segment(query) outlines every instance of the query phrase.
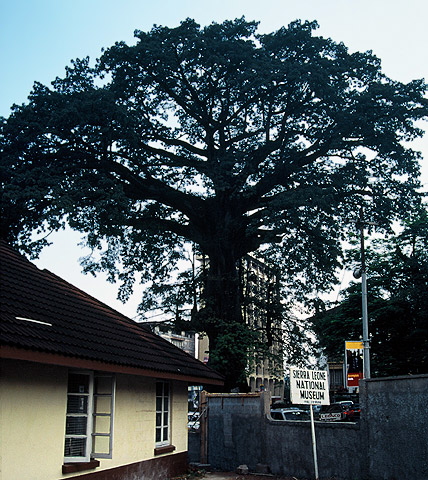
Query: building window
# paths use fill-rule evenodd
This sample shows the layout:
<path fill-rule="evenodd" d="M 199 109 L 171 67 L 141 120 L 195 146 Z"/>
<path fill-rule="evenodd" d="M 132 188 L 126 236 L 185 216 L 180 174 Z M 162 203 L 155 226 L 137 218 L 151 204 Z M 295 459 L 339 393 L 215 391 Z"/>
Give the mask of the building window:
<path fill-rule="evenodd" d="M 89 462 L 91 458 L 111 458 L 112 450 L 113 416 L 115 385 L 113 376 L 99 373 L 87 372 L 69 372 L 68 381 L 65 442 L 64 455 L 66 463 L 75 462 Z"/>
<path fill-rule="evenodd" d="M 156 384 L 156 446 L 170 445 L 170 387 L 169 382 L 163 381 L 158 381 Z"/>

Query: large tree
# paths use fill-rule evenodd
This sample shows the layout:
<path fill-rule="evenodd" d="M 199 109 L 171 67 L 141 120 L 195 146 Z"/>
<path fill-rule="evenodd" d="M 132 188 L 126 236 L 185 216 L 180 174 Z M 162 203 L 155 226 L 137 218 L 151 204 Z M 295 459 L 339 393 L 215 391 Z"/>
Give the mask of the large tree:
<path fill-rule="evenodd" d="M 413 123 L 427 115 L 426 84 L 418 79 L 406 85 L 389 79 L 381 71 L 380 61 L 371 53 L 349 53 L 345 45 L 314 35 L 317 24 L 297 21 L 271 34 L 257 35 L 257 24 L 243 18 L 202 28 L 189 18 L 174 29 L 156 26 L 149 32 L 136 31 L 137 44 L 129 46 L 121 41 L 105 51 L 93 68 L 88 59 L 73 61 L 64 78 L 57 78 L 50 88 L 36 83 L 27 105 L 15 106 L 10 117 L 2 120 L 2 128 L 3 234 L 22 246 L 28 244 L 33 227 L 60 228 L 62 221 L 87 234 L 88 245 L 102 250 L 97 266 L 122 279 L 129 288 L 137 271 L 155 287 L 167 278 L 181 256 L 183 243 L 192 241 L 209 260 L 203 292 L 204 298 L 195 320 L 209 336 L 212 363 L 226 373 L 229 388 L 243 381 L 249 333 L 242 317 L 237 263 L 246 253 L 264 250 L 267 258 L 278 263 L 300 293 L 324 289 L 333 282 L 344 232 L 355 218 L 357 207 L 364 203 L 366 212 L 386 225 L 413 202 L 418 181 L 418 155 L 402 143 L 422 134 Z"/>

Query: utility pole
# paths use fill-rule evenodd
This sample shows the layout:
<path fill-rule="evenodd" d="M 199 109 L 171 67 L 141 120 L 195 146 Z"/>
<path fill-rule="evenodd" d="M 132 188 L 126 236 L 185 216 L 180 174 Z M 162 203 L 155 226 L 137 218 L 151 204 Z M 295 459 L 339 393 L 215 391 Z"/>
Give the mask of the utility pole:
<path fill-rule="evenodd" d="M 360 233 L 361 268 L 359 272 L 354 272 L 354 277 L 357 278 L 361 275 L 362 287 L 362 309 L 363 331 L 363 378 L 368 379 L 370 378 L 370 344 L 368 328 L 368 318 L 367 295 L 367 281 L 366 268 L 365 255 L 364 232 L 364 225 L 377 225 L 376 223 L 370 222 L 365 222 L 363 216 L 363 211 L 361 208 L 360 214 L 360 218 L 357 223 Z"/>
<path fill-rule="evenodd" d="M 364 371 L 363 378 L 368 379 L 370 378 L 370 346 L 368 328 L 368 318 L 367 295 L 367 280 L 365 259 L 364 236 L 364 225 L 361 221 L 360 226 L 360 233 L 361 255 L 361 270 L 362 292 L 362 308 L 363 330 L 363 365 Z"/>

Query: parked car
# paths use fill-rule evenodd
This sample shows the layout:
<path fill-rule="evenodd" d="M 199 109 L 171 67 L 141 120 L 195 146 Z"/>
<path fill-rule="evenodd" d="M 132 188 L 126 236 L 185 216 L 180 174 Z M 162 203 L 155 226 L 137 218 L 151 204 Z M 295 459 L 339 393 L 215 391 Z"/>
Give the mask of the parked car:
<path fill-rule="evenodd" d="M 309 421 L 310 419 L 308 412 L 300 409 L 291 407 L 292 408 L 287 408 L 271 409 L 271 415 L 272 419 L 277 420 L 284 420 L 305 421 Z"/>
<path fill-rule="evenodd" d="M 322 421 L 354 421 L 356 417 L 356 410 L 353 409 L 354 404 L 350 405 L 349 402 L 340 402 L 329 405 L 323 406 L 320 413 L 319 418 Z M 359 407 L 358 409 L 358 416 L 359 414 Z"/>
<path fill-rule="evenodd" d="M 194 411 L 196 412 L 188 412 L 188 429 L 193 431 L 198 430 L 199 430 L 200 426 L 200 415 L 198 411 Z"/>
<path fill-rule="evenodd" d="M 360 414 L 361 412 L 359 404 L 353 403 L 349 410 L 348 416 L 349 414 L 352 418 L 352 420 L 356 420 L 360 419 Z"/>

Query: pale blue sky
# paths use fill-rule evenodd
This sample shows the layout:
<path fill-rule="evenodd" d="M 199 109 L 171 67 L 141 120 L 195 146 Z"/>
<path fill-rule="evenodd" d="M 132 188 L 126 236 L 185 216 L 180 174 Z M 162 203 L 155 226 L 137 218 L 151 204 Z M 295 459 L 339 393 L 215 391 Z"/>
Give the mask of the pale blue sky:
<path fill-rule="evenodd" d="M 102 47 L 107 47 L 120 39 L 132 44 L 134 29 L 148 30 L 155 24 L 174 26 L 187 17 L 195 18 L 201 24 L 244 16 L 249 20 L 259 20 L 261 31 L 272 31 L 298 18 L 319 21 L 321 34 L 343 42 L 352 50 L 372 50 L 382 59 L 385 72 L 394 79 L 405 81 L 415 78 L 428 77 L 428 47 L 427 34 L 428 2 L 424 0 L 267 0 L 220 0 L 209 2 L 190 0 L 177 1 L 169 0 L 72 0 L 0 0 L 0 115 L 7 116 L 12 103 L 24 103 L 35 79 L 47 84 L 58 75 L 62 75 L 65 67 L 71 59 L 88 55 L 94 60 L 99 55 Z"/>
<path fill-rule="evenodd" d="M 428 0 L 418 0 L 220 0 L 209 2 L 198 0 L 120 0 L 0 0 L 0 116 L 8 116 L 11 104 L 25 102 L 35 80 L 48 84 L 57 76 L 62 76 L 71 59 L 89 55 L 93 60 L 99 56 L 102 47 L 108 47 L 120 39 L 132 44 L 134 29 L 148 30 L 155 24 L 173 27 L 187 17 L 193 18 L 203 25 L 244 16 L 248 19 L 260 21 L 259 32 L 270 32 L 297 19 L 317 20 L 320 25 L 319 34 L 345 43 L 351 51 L 371 50 L 382 60 L 383 70 L 391 78 L 405 82 L 418 78 L 428 79 L 428 37 L 427 32 Z M 83 254 L 76 245 L 79 235 L 63 232 L 53 237 L 55 244 L 44 251 L 38 265 L 49 269 L 93 295 L 130 316 L 135 315 L 137 298 L 123 306 L 115 301 L 115 287 L 105 284 L 105 278 L 82 277 L 77 259 Z M 428 136 L 414 146 L 423 152 L 426 159 L 423 163 L 424 183 L 428 184 Z"/>

